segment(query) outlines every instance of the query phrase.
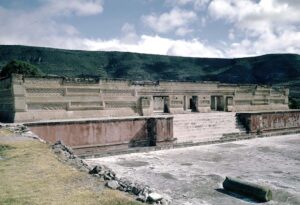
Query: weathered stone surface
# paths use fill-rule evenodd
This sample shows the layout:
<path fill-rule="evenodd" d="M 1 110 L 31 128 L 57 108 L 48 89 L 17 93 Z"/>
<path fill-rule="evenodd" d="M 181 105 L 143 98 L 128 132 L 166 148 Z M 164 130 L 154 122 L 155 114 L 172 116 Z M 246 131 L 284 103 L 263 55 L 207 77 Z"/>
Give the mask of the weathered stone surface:
<path fill-rule="evenodd" d="M 160 142 L 170 142 L 173 138 L 172 116 L 164 116 L 146 117 L 130 116 L 132 117 L 117 118 L 93 119 L 69 120 L 42 122 L 37 122 L 27 123 L 31 130 L 48 142 L 54 143 L 57 139 L 61 139 L 66 144 L 73 147 L 78 155 L 87 153 L 91 153 L 105 151 L 112 151 L 124 149 L 128 149 L 128 146 L 132 147 L 135 146 L 147 146 L 154 145 L 156 140 Z M 152 128 L 152 132 L 148 132 L 150 126 Z M 97 132 L 94 130 L 101 130 L 101 132 Z M 102 145 L 100 146 L 93 146 L 95 145 Z"/>
<path fill-rule="evenodd" d="M 1 122 L 1 127 L 2 127 L 16 134 L 16 136 L 26 137 L 27 138 L 36 139 L 40 141 L 41 142 L 45 143 L 45 141 L 39 137 L 39 136 L 35 134 L 26 126 L 22 124 L 2 124 Z"/>
<path fill-rule="evenodd" d="M 157 202 L 163 199 L 162 195 L 161 195 L 157 193 L 153 192 L 154 193 L 150 193 L 148 196 L 147 201 L 152 202 Z"/>
<path fill-rule="evenodd" d="M 107 182 L 106 185 L 108 187 L 115 190 L 116 189 L 118 189 L 120 185 L 119 185 L 118 181 L 114 180 L 111 180 Z"/>
<path fill-rule="evenodd" d="M 76 156 L 71 148 L 67 146 L 61 141 L 58 141 L 52 145 L 52 148 L 55 154 L 57 154 L 60 158 L 62 160 L 71 165 L 76 167 L 77 168 L 82 171 L 89 172 L 91 168 L 90 168 L 88 164 L 83 161 L 83 160 Z"/>
<path fill-rule="evenodd" d="M 248 132 L 260 134 L 264 132 L 280 130 L 281 129 L 291 129 L 300 128 L 300 111 L 298 110 L 291 110 L 287 111 L 276 111 L 254 112 L 247 112 L 237 113 L 238 118 L 243 124 L 247 129 Z"/>
<path fill-rule="evenodd" d="M 223 187 L 225 190 L 240 194 L 241 195 L 245 195 L 245 196 L 253 198 L 261 202 L 266 202 L 271 200 L 272 198 L 272 192 L 270 189 L 270 188 L 260 185 L 251 183 L 237 178 L 227 177 L 226 178 L 223 183 Z"/>
<path fill-rule="evenodd" d="M 149 198 L 150 193 L 153 193 L 153 190 L 151 189 L 147 186 L 141 184 L 135 183 L 132 182 L 125 178 L 122 178 L 118 179 L 113 171 L 107 167 L 102 165 L 97 165 L 90 169 L 89 174 L 90 174 L 95 177 L 102 178 L 107 181 L 106 186 L 112 189 L 117 189 L 120 191 L 128 192 L 139 197 L 135 198 L 139 201 L 146 202 L 146 201 L 151 202 L 157 202 L 161 201 L 163 197 L 158 195 L 159 194 L 153 194 L 151 198 Z M 169 200 L 164 200 L 167 201 Z"/>
<path fill-rule="evenodd" d="M 156 151 L 155 152 L 139 153 L 115 156 L 104 157 L 96 159 L 85 160 L 89 163 L 97 163 L 106 165 L 115 170 L 117 175 L 123 176 L 130 180 L 138 181 L 140 183 L 146 183 L 150 186 L 155 188 L 159 191 L 154 191 L 164 196 L 169 194 L 172 198 L 172 204 L 180 205 L 187 204 L 192 205 L 196 204 L 227 205 L 249 205 L 249 201 L 225 194 L 220 191 L 225 175 L 230 175 L 236 177 L 241 177 L 248 181 L 270 187 L 273 192 L 273 200 L 266 204 L 279 205 L 300 204 L 300 193 L 295 191 L 300 189 L 300 184 L 296 179 L 300 178 L 300 167 L 299 148 L 300 139 L 299 134 L 274 137 L 258 138 L 251 140 L 238 141 L 227 143 L 191 147 L 187 148 Z M 145 162 L 146 165 L 137 167 L 132 164 L 129 166 L 124 166 L 125 161 L 138 161 Z M 161 173 L 170 173 L 176 179 L 168 179 Z M 185 165 L 189 162 L 189 166 Z"/>
<path fill-rule="evenodd" d="M 144 85 L 142 90 L 140 84 L 133 84 L 129 81 L 105 80 L 93 84 L 92 89 L 90 83 L 82 83 L 82 79 L 72 80 L 73 83 L 67 82 L 65 78 L 27 78 L 20 75 L 14 75 L 12 81 L 9 79 L 4 79 L 0 81 L 0 92 L 4 93 L 0 111 L 4 115 L 0 115 L 0 118 L 7 121 L 30 121 L 48 119 L 66 119 L 115 116 L 150 115 L 157 112 L 183 113 L 188 110 L 204 112 L 212 110 L 226 111 L 275 110 L 288 110 L 288 89 L 282 88 L 275 89 L 269 86 L 225 84 L 212 82 L 160 82 L 153 84 Z M 169 96 L 155 96 L 156 90 L 164 90 Z M 79 97 L 74 101 L 74 95 Z M 11 91 L 6 88 L 11 86 Z M 34 98 L 35 102 L 31 102 Z M 76 86 L 75 88 L 69 85 Z"/>
<path fill-rule="evenodd" d="M 171 205 L 172 203 L 172 202 L 170 198 L 163 198 L 160 202 L 161 205 Z"/>

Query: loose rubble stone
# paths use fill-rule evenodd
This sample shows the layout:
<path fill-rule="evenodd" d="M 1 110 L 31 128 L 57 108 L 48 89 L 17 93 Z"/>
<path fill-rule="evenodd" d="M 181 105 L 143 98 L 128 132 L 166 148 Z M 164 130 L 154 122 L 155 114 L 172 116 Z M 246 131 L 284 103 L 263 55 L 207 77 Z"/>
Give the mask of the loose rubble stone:
<path fill-rule="evenodd" d="M 154 193 L 150 193 L 147 199 L 147 201 L 152 202 L 157 202 L 163 199 L 163 198 L 160 194 L 153 192 Z"/>
<path fill-rule="evenodd" d="M 96 166 L 88 172 L 94 176 L 96 176 L 102 178 L 106 180 L 114 180 L 116 179 L 116 175 L 112 170 L 107 167 L 99 165 Z"/>
<path fill-rule="evenodd" d="M 38 136 L 31 132 L 29 128 L 22 124 L 1 124 L 0 126 L 3 127 L 8 130 L 18 135 L 20 135 L 24 137 L 33 138 L 31 139 L 36 139 L 44 143 L 46 142 Z"/>
<path fill-rule="evenodd" d="M 119 181 L 113 180 L 109 181 L 106 183 L 106 186 L 110 188 L 115 190 L 116 189 L 120 186 L 118 182 Z"/>
<path fill-rule="evenodd" d="M 76 167 L 80 170 L 82 171 L 89 172 L 90 170 L 90 169 L 89 165 L 84 162 L 83 160 L 76 156 L 71 148 L 67 146 L 61 141 L 58 141 L 52 145 L 53 152 L 60 156 L 60 158 L 69 164 Z"/>
<path fill-rule="evenodd" d="M 147 186 L 142 185 L 137 183 L 133 183 L 125 178 L 118 179 L 115 173 L 109 168 L 105 166 L 101 165 L 97 165 L 91 168 L 81 159 L 74 154 L 72 149 L 64 144 L 63 142 L 58 141 L 52 145 L 53 150 L 56 154 L 60 156 L 61 159 L 74 166 L 81 170 L 85 171 L 95 177 L 103 179 L 107 181 L 106 186 L 112 189 L 131 193 L 132 194 L 138 196 L 137 199 L 142 202 L 159 203 L 161 205 L 163 197 Z"/>
<path fill-rule="evenodd" d="M 148 198 L 148 193 L 140 193 L 137 198 L 137 200 L 142 202 L 146 202 Z"/>

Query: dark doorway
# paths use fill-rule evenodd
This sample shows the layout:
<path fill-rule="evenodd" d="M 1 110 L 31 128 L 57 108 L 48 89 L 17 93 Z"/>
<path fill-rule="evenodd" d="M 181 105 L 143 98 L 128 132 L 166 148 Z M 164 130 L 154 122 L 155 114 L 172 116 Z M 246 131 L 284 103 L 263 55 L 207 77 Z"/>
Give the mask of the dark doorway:
<path fill-rule="evenodd" d="M 192 96 L 192 98 L 190 98 L 190 108 L 192 112 L 197 112 L 198 97 L 196 96 Z"/>
<path fill-rule="evenodd" d="M 184 110 L 192 112 L 196 112 L 198 111 L 197 106 L 198 108 L 198 96 L 184 96 Z"/>
<path fill-rule="evenodd" d="M 224 97 L 222 96 L 211 96 L 211 110 L 218 111 L 224 111 Z"/>
<path fill-rule="evenodd" d="M 168 100 L 169 100 L 168 96 L 154 96 L 153 99 L 153 108 L 154 112 L 169 113 Z"/>

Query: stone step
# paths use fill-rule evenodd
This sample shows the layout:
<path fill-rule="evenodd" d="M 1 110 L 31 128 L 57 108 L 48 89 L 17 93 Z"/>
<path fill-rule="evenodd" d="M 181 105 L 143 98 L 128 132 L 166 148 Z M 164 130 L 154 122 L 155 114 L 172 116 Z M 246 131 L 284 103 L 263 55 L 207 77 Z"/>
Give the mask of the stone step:
<path fill-rule="evenodd" d="M 222 138 L 222 135 L 211 135 L 213 136 L 205 137 L 196 137 L 192 138 L 178 139 L 177 138 L 176 143 L 186 143 L 184 142 L 191 143 L 195 143 L 200 142 L 211 141 L 218 140 Z"/>
<path fill-rule="evenodd" d="M 218 127 L 222 128 L 224 127 L 228 127 L 235 128 L 233 127 L 239 128 L 243 128 L 242 124 L 236 123 L 214 123 L 216 122 L 211 123 L 207 122 L 209 123 L 185 123 L 177 124 L 173 124 L 175 129 L 179 127 L 192 128 L 205 128 Z"/>
<path fill-rule="evenodd" d="M 209 117 L 224 116 L 235 116 L 236 114 L 237 113 L 229 112 L 213 112 L 209 113 L 203 113 L 187 114 L 176 114 L 172 116 L 180 117 L 178 118 L 186 116 L 193 117 Z"/>
<path fill-rule="evenodd" d="M 219 134 L 223 135 L 221 134 L 236 133 L 246 133 L 246 131 L 242 130 L 233 129 L 231 130 L 221 131 L 221 130 L 214 132 L 201 132 L 197 131 L 191 132 L 176 132 L 178 133 L 174 134 L 174 137 L 191 136 L 199 136 L 208 135 Z"/>
<path fill-rule="evenodd" d="M 213 123 L 215 124 L 223 122 L 222 123 L 230 124 L 234 123 L 232 124 L 241 124 L 237 121 L 233 120 L 200 120 L 202 121 L 195 119 L 188 119 L 190 120 L 174 121 L 173 122 L 174 125 L 191 124 L 213 124 Z"/>
<path fill-rule="evenodd" d="M 240 124 L 233 124 L 235 123 L 228 124 L 223 123 L 221 124 L 217 123 L 211 124 L 213 123 L 208 124 L 210 123 L 203 124 L 205 123 L 201 124 L 196 124 L 187 123 L 183 124 L 173 124 L 175 129 L 179 127 L 192 128 L 205 128 L 218 127 L 222 128 L 220 127 L 229 127 L 234 128 L 234 127 L 238 128 L 242 128 L 244 127 Z"/>
<path fill-rule="evenodd" d="M 173 122 L 173 127 L 174 137 L 177 138 L 177 143 L 191 143 L 200 142 L 213 141 L 220 140 L 226 133 L 228 137 L 231 136 L 237 136 L 246 132 L 245 128 L 240 124 L 236 117 L 236 113 L 224 112 L 215 112 L 211 113 L 183 114 L 174 115 Z"/>

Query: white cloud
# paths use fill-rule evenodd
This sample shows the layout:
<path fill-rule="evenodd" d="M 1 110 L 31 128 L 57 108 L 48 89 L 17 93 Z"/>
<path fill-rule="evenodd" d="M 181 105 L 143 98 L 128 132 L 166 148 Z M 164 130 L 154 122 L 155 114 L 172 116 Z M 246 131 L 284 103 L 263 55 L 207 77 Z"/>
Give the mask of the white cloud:
<path fill-rule="evenodd" d="M 124 23 L 120 29 L 121 33 L 117 39 L 116 37 L 106 40 L 99 38 L 92 39 L 82 36 L 76 28 L 70 24 L 59 22 L 60 16 L 89 15 L 95 15 L 101 13 L 103 9 L 102 1 L 96 0 L 77 0 L 71 1 L 63 0 L 59 1 L 51 0 L 45 0 L 44 4 L 36 10 L 29 12 L 17 10 L 4 9 L 0 5 L 0 28 L 6 28 L 0 30 L 0 44 L 17 44 L 52 47 L 69 49 L 123 51 L 168 55 L 188 56 L 199 57 L 237 57 L 258 55 L 277 52 L 280 53 L 286 52 L 295 53 L 300 53 L 300 24 L 298 19 L 300 19 L 300 1 L 286 0 L 263 0 L 259 1 L 249 0 L 223 0 L 199 1 L 207 3 L 209 13 L 209 17 L 199 13 L 199 19 L 195 11 L 179 8 L 180 5 L 193 5 L 198 1 L 185 0 L 176 0 L 176 6 L 170 11 L 159 15 L 153 14 L 143 17 L 143 21 L 151 28 L 159 34 L 155 36 L 148 35 L 138 35 L 135 26 L 129 23 Z M 206 24 L 213 24 L 213 19 L 226 21 L 230 27 L 228 31 L 228 42 L 218 42 L 213 45 L 197 38 L 191 39 L 187 39 L 187 34 L 196 35 L 196 29 L 198 30 Z M 164 38 L 160 35 L 166 33 L 175 35 L 179 38 L 185 38 L 176 40 L 169 38 Z M 198 24 L 198 28 L 192 27 Z"/>
<path fill-rule="evenodd" d="M 177 34 L 182 35 L 188 33 L 192 31 L 192 29 L 188 28 L 189 23 L 190 24 L 197 19 L 197 16 L 195 12 L 181 9 L 177 8 L 173 8 L 170 12 L 161 14 L 161 15 L 152 14 L 145 16 L 142 17 L 143 22 L 158 33 L 167 33 L 173 31 L 175 31 Z"/>
<path fill-rule="evenodd" d="M 190 40 L 189 41 L 185 40 L 174 40 L 166 38 L 163 38 L 159 36 L 154 36 L 142 35 L 139 39 L 135 44 L 130 44 L 119 41 L 121 40 L 113 39 L 108 41 L 104 41 L 100 39 L 93 39 L 95 40 L 87 39 L 85 40 L 82 46 L 86 49 L 93 50 L 107 50 L 128 51 L 133 52 L 154 54 L 169 55 L 181 56 L 202 57 L 223 57 L 223 52 L 213 47 L 206 45 L 200 41 L 196 39 Z"/>
<path fill-rule="evenodd" d="M 58 0 L 60 1 L 54 0 L 47 0 L 47 2 L 43 8 L 42 7 L 43 12 L 50 13 L 57 15 L 69 15 L 71 14 L 83 16 L 88 15 L 92 15 L 100 13 L 103 11 L 102 2 L 102 0 Z"/>
<path fill-rule="evenodd" d="M 300 52 L 300 20 L 300 11 L 299 13 L 300 5 L 299 1 L 285 0 L 262 0 L 258 1 L 248 0 L 241 0 L 237 1 L 233 0 L 213 0 L 210 4 L 208 8 L 210 15 L 213 19 L 224 20 L 233 25 L 235 29 L 235 33 L 242 33 L 244 37 L 240 42 L 235 42 L 226 50 L 227 56 L 242 56 L 257 55 L 266 53 L 283 52 Z M 229 37 L 232 41 L 235 39 L 232 31 L 229 31 Z"/>
<path fill-rule="evenodd" d="M 196 9 L 200 9 L 205 7 L 210 0 L 166 0 L 167 4 L 170 4 L 174 6 L 178 6 L 193 5 L 194 8 Z"/>
<path fill-rule="evenodd" d="M 175 33 L 176 35 L 180 36 L 184 36 L 189 33 L 192 33 L 193 31 L 193 29 L 186 28 L 184 27 L 180 27 L 182 28 L 178 28 Z"/>
<path fill-rule="evenodd" d="M 0 7 L 0 27 L 5 29 L 0 29 L 0 44 L 17 44 L 37 46 L 43 46 L 68 49 L 95 50 L 118 51 L 124 51 L 168 55 L 191 56 L 197 56 L 222 57 L 222 52 L 201 42 L 202 41 L 196 39 L 190 40 L 176 40 L 154 36 L 145 35 L 139 36 L 136 33 L 134 25 L 127 23 L 124 24 L 121 29 L 122 36 L 118 39 L 114 38 L 108 40 L 87 38 L 80 35 L 76 28 L 68 24 L 59 23 L 53 20 L 56 14 L 52 13 L 46 15 L 39 10 L 31 13 L 18 12 L 4 9 Z M 179 10 L 170 11 L 170 16 L 164 17 L 160 17 L 160 26 L 164 25 L 169 26 L 170 23 L 173 30 L 174 29 L 180 35 L 184 35 L 189 32 L 191 32 L 186 26 L 186 20 L 180 18 L 185 15 L 189 19 L 193 19 L 195 14 Z M 72 5 L 70 12 L 70 14 L 75 14 L 74 8 Z M 173 22 L 174 19 L 167 19 L 173 17 L 180 22 Z M 45 6 L 43 9 L 50 8 Z"/>
<path fill-rule="evenodd" d="M 71 0 L 73 1 L 63 0 L 58 1 L 52 0 L 48 0 L 35 10 L 28 12 L 20 10 L 11 9 L 5 9 L 0 6 L 0 27 L 5 29 L 0 29 L 0 44 L 13 44 L 36 45 L 41 46 L 46 45 L 50 46 L 52 43 L 57 45 L 61 44 L 62 45 L 68 44 L 69 39 L 75 38 L 79 35 L 79 31 L 73 26 L 69 24 L 62 23 L 56 20 L 56 17 L 63 15 L 94 15 L 102 12 L 102 1 L 98 0 Z"/>
<path fill-rule="evenodd" d="M 125 23 L 122 27 L 121 29 L 122 33 L 121 41 L 125 43 L 135 43 L 138 39 L 138 35 L 136 33 L 135 26 L 129 23 Z"/>
<path fill-rule="evenodd" d="M 231 40 L 234 40 L 235 38 L 235 34 L 233 29 L 231 29 L 228 34 L 228 38 Z"/>
<path fill-rule="evenodd" d="M 279 0 L 262 0 L 258 2 L 255 2 L 251 0 L 241 0 L 237 1 L 233 0 L 213 0 L 210 4 L 208 9 L 212 18 L 219 19 L 224 19 L 234 24 L 238 28 L 242 30 L 246 30 L 254 32 L 254 34 L 258 33 L 262 33 L 268 30 L 272 30 L 284 26 L 297 23 L 299 24 L 300 12 L 299 13 L 300 6 L 290 4 L 291 1 L 287 0 L 277 1 Z"/>

